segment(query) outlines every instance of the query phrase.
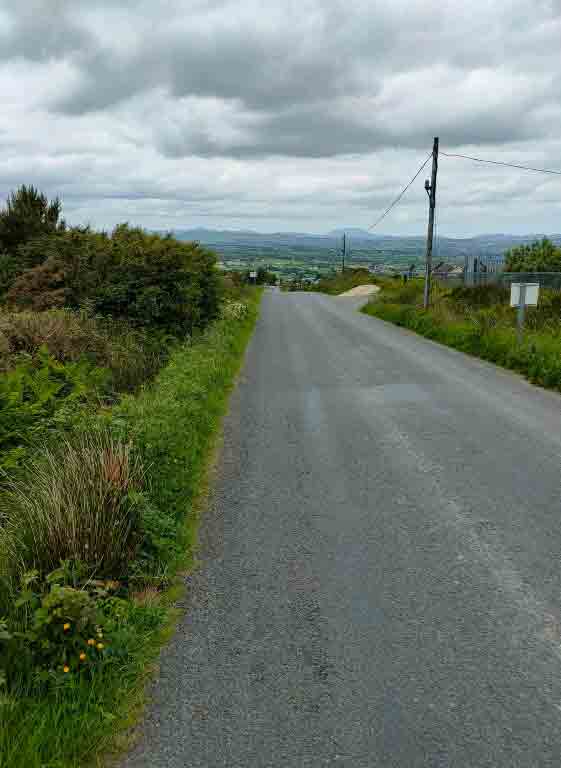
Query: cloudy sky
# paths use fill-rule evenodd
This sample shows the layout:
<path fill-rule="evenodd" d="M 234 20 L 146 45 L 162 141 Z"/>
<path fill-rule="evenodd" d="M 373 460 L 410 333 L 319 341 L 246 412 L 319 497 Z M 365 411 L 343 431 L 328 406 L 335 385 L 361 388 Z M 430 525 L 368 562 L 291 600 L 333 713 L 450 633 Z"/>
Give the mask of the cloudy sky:
<path fill-rule="evenodd" d="M 198 227 L 325 232 L 340 226 L 370 226 L 429 154 L 433 136 L 439 134 L 443 150 L 561 170 L 561 0 L 274 0 L 0 0 L 0 196 L 21 183 L 34 183 L 48 193 L 61 195 L 67 220 L 107 228 L 122 220 L 158 228 Z M 439 228 L 442 233 L 464 235 L 485 232 L 561 232 L 561 178 L 480 165 L 443 156 L 439 173 Z M 424 172 L 402 202 L 384 221 L 379 232 L 402 234 L 424 233 L 426 214 Z"/>

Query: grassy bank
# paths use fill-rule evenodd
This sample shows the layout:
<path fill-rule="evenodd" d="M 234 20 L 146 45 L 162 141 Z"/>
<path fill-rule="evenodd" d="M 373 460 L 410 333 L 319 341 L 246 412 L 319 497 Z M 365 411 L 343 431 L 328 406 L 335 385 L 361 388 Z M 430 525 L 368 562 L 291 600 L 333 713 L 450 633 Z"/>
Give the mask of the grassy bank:
<path fill-rule="evenodd" d="M 426 337 L 518 372 L 536 384 L 561 391 L 561 292 L 542 289 L 539 307 L 528 309 L 523 344 L 518 343 L 516 329 L 516 311 L 510 308 L 506 289 L 495 286 L 448 289 L 435 285 L 432 306 L 427 312 L 422 307 L 423 281 L 415 280 L 405 285 L 391 281 L 385 281 L 381 294 L 362 309 L 364 313 L 412 330 Z"/>
<path fill-rule="evenodd" d="M 61 499 L 71 470 L 73 484 L 80 481 L 81 464 L 88 468 L 85 478 L 98 471 L 100 483 L 110 486 L 112 505 L 104 495 L 104 514 L 117 510 L 119 522 L 126 516 L 128 526 L 120 531 L 121 557 L 112 542 L 112 559 L 100 559 L 94 572 L 83 570 L 93 533 L 76 530 L 60 544 L 61 552 L 41 549 L 38 543 L 5 536 L 3 558 L 11 545 L 20 547 L 24 560 L 33 546 L 34 564 L 47 556 L 60 560 L 59 568 L 27 571 L 14 588 L 14 574 L 4 574 L 15 608 L 9 622 L 0 622 L 0 638 L 4 669 L 0 692 L 0 767 L 5 768 L 74 768 L 96 762 L 98 754 L 114 746 L 116 735 L 127 725 L 140 703 L 146 671 L 174 623 L 175 574 L 189 562 L 196 533 L 196 505 L 227 399 L 257 316 L 259 293 L 248 292 L 237 301 L 225 301 L 220 319 L 176 349 L 151 385 L 94 414 L 83 415 L 66 444 L 39 458 L 37 468 L 54 467 Z M 13 520 L 30 519 L 35 509 L 28 500 L 53 496 L 52 485 L 42 488 L 40 471 L 31 489 L 13 485 L 7 495 Z M 9 518 L 4 511 L 4 531 L 9 531 Z M 60 500 L 54 511 L 60 515 L 64 503 Z M 44 535 L 53 534 L 50 518 Z M 93 510 L 95 500 L 87 500 Z"/>

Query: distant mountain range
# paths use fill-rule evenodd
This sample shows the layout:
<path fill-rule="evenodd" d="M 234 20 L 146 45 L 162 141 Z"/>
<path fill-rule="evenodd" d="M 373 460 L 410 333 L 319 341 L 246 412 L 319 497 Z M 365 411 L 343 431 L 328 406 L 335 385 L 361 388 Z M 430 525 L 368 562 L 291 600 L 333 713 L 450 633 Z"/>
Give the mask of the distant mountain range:
<path fill-rule="evenodd" d="M 425 238 L 418 236 L 380 235 L 358 228 L 350 227 L 346 229 L 339 228 L 324 235 L 292 232 L 262 233 L 249 230 L 215 230 L 200 228 L 175 230 L 173 234 L 180 240 L 197 241 L 214 249 L 223 256 L 224 260 L 237 259 L 265 262 L 269 259 L 291 260 L 298 259 L 304 262 L 330 261 L 340 249 L 343 233 L 346 233 L 350 259 L 357 263 L 390 263 L 420 261 L 424 260 Z M 561 246 L 561 234 L 544 234 L 513 235 L 502 233 L 495 233 L 463 238 L 439 237 L 435 244 L 434 258 L 461 263 L 466 255 L 499 256 L 513 246 L 531 243 L 546 236 Z"/>
<path fill-rule="evenodd" d="M 346 229 L 336 229 L 324 235 L 319 234 L 291 232 L 261 233 L 250 230 L 215 230 L 203 228 L 196 228 L 184 230 L 174 230 L 173 233 L 178 239 L 199 241 L 204 244 L 220 243 L 275 244 L 317 244 L 338 243 L 345 232 L 350 243 L 378 243 L 402 241 L 408 244 L 425 242 L 424 236 L 379 235 L 359 228 L 350 227 Z M 561 244 L 561 234 L 540 234 L 514 235 L 502 233 L 491 233 L 469 237 L 456 238 L 443 236 L 438 239 L 443 243 L 457 243 L 459 247 L 464 246 L 469 247 L 476 244 L 485 245 L 499 245 L 502 249 L 520 244 L 533 242 L 544 237 Z"/>

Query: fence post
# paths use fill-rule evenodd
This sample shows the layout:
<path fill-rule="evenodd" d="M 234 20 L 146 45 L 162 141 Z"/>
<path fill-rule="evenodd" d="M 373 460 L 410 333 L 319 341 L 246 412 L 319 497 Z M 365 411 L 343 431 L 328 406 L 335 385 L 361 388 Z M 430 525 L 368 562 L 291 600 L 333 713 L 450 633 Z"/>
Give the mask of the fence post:
<path fill-rule="evenodd" d="M 526 284 L 522 283 L 521 282 L 519 292 L 519 302 L 517 316 L 517 338 L 520 345 L 523 343 L 523 333 L 525 313 Z"/>

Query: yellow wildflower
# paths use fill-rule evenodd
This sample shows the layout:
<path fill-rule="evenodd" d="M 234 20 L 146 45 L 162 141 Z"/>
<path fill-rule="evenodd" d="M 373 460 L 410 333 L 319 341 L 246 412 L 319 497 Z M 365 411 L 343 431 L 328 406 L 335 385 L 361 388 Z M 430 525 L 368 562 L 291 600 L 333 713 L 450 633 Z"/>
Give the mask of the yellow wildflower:
<path fill-rule="evenodd" d="M 95 639 L 91 638 L 87 641 L 88 646 L 94 646 L 95 644 Z"/>
<path fill-rule="evenodd" d="M 104 644 L 100 642 L 100 643 L 97 644 L 97 649 L 101 651 L 104 647 Z"/>
<path fill-rule="evenodd" d="M 83 661 L 87 658 L 85 653 L 83 652 L 82 652 L 79 657 L 81 661 Z"/>
<path fill-rule="evenodd" d="M 69 630 L 71 626 L 70 623 L 66 623 L 63 625 L 63 629 L 65 632 Z"/>
<path fill-rule="evenodd" d="M 70 670 L 69 666 L 65 665 L 63 668 L 63 672 L 66 673 L 68 673 Z"/>

